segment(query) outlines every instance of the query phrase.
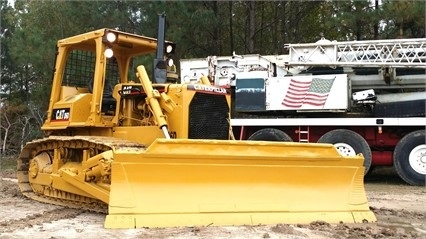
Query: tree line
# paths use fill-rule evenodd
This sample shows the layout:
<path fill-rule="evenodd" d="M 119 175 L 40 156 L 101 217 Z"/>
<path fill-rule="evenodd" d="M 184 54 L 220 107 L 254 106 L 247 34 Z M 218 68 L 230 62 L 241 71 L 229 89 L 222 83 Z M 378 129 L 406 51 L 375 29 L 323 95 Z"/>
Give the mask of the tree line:
<path fill-rule="evenodd" d="M 253 53 L 266 55 L 287 53 L 284 44 L 293 43 L 315 42 L 323 37 L 332 40 L 342 41 L 405 38 L 425 38 L 425 2 L 405 0 L 375 0 L 339 1 L 335 0 L 317 1 L 135 1 L 118 0 L 114 1 L 15 0 L 13 7 L 9 1 L 1 0 L 0 39 L 1 44 L 0 119 L 0 147 L 2 154 L 16 154 L 26 142 L 43 135 L 40 129 L 44 119 L 49 100 L 51 81 L 55 56 L 55 47 L 57 40 L 85 32 L 101 28 L 112 28 L 156 38 L 158 14 L 166 12 L 167 18 L 166 38 L 178 44 L 174 60 L 188 58 L 203 58 L 210 55 L 248 54 Z"/>

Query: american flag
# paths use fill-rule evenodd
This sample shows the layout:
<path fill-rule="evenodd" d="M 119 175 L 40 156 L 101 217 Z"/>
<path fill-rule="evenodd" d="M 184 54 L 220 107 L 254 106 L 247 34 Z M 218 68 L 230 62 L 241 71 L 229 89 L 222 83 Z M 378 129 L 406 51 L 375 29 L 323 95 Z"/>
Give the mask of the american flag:
<path fill-rule="evenodd" d="M 307 80 L 303 79 L 291 79 L 290 82 L 289 87 L 283 100 L 281 105 L 291 108 L 299 108 L 306 104 L 320 107 L 324 105 L 327 99 L 329 94 L 335 78 L 330 79 L 312 78 Z"/>

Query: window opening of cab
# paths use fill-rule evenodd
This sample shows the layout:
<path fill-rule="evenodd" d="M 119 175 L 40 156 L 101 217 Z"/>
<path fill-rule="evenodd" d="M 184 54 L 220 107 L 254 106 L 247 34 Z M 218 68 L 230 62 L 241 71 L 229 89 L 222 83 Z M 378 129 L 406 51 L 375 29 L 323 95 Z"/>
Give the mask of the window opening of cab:
<path fill-rule="evenodd" d="M 63 80 L 62 82 L 62 86 L 81 87 L 88 87 L 89 82 L 93 79 L 94 75 L 95 63 L 96 58 L 95 57 L 95 53 L 90 51 L 72 50 L 68 56 L 66 63 Z"/>
<path fill-rule="evenodd" d="M 110 57 L 112 58 L 107 58 L 107 62 L 105 76 L 105 89 L 110 88 L 112 89 L 116 84 L 120 83 L 120 78 L 119 69 L 117 61 L 115 57 Z"/>
<path fill-rule="evenodd" d="M 87 87 L 92 88 L 88 85 L 93 83 L 96 58 L 95 52 L 78 50 L 72 50 L 68 56 L 66 63 L 63 80 L 62 82 L 62 86 L 81 87 Z M 105 81 L 106 89 L 113 88 L 115 84 L 119 83 L 120 73 L 119 75 L 118 65 L 115 56 L 111 58 L 107 59 L 107 63 L 105 77 Z"/>

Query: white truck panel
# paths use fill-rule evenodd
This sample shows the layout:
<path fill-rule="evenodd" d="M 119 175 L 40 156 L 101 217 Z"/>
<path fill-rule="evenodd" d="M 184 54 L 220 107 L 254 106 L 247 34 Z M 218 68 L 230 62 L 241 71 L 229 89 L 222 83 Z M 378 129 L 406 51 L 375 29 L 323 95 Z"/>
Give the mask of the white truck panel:
<path fill-rule="evenodd" d="M 426 118 L 422 117 L 402 118 L 363 118 L 270 118 L 266 119 L 262 118 L 251 118 L 231 119 L 231 126 L 262 126 L 266 127 L 281 126 L 349 126 L 426 126 Z"/>
<path fill-rule="evenodd" d="M 188 83 L 186 84 L 198 82 L 200 78 L 202 75 L 206 76 L 209 74 L 208 67 L 208 63 L 206 59 L 204 58 L 196 58 L 192 59 L 180 60 L 180 66 L 181 72 L 180 74 L 182 83 Z"/>
<path fill-rule="evenodd" d="M 296 76 L 268 78 L 266 86 L 266 110 L 272 110 L 322 111 L 339 110 L 346 110 L 349 108 L 348 83 L 348 79 L 346 74 L 339 74 L 335 75 Z"/>

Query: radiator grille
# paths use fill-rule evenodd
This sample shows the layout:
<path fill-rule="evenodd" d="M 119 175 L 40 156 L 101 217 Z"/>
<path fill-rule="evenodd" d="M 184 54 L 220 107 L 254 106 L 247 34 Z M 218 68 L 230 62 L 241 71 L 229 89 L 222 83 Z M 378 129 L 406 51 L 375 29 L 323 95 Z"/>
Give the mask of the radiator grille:
<path fill-rule="evenodd" d="M 196 92 L 189 106 L 189 127 L 188 138 L 193 139 L 228 139 L 229 130 L 228 111 L 229 111 L 228 106 L 225 95 L 219 95 L 202 93 Z"/>

